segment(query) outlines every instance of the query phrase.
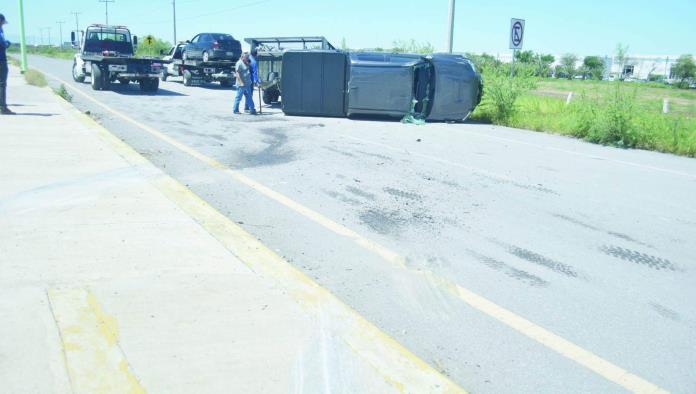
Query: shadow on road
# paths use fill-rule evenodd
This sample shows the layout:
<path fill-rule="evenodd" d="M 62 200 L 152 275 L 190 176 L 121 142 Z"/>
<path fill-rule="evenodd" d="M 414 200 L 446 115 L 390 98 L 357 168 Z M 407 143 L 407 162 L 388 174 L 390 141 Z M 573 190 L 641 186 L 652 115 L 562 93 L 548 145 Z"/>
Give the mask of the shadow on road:
<path fill-rule="evenodd" d="M 144 95 L 161 96 L 189 96 L 184 94 L 161 88 L 159 88 L 157 92 L 143 92 L 137 84 L 130 84 L 126 85 L 116 84 L 112 84 L 111 88 L 110 90 L 116 93 L 128 96 Z"/>

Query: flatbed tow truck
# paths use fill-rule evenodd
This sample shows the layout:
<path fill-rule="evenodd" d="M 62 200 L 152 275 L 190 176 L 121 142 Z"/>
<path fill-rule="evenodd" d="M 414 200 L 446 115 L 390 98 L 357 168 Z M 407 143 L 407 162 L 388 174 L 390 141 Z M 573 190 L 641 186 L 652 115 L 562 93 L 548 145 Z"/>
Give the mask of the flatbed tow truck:
<path fill-rule="evenodd" d="M 72 73 L 74 81 L 83 83 L 88 75 L 91 79 L 91 85 L 94 90 L 108 90 L 112 82 L 118 81 L 123 84 L 138 82 L 143 92 L 157 92 L 159 85 L 159 78 L 163 64 L 158 59 L 136 57 L 137 37 L 132 35 L 126 26 L 111 26 L 96 24 L 87 27 L 86 31 L 80 33 L 79 41 L 75 31 L 71 35 L 73 46 L 79 49 L 79 53 L 75 54 Z"/>
<path fill-rule="evenodd" d="M 183 82 L 185 86 L 200 85 L 207 82 L 219 82 L 221 86 L 228 87 L 232 85 L 235 78 L 235 68 L 236 62 L 220 60 L 221 61 L 212 61 L 194 60 L 190 59 L 184 60 L 182 55 L 184 50 L 185 43 L 181 43 L 170 50 L 169 54 L 162 59 L 166 64 L 160 76 L 161 80 L 165 81 L 172 76 L 179 76 L 183 77 Z"/>

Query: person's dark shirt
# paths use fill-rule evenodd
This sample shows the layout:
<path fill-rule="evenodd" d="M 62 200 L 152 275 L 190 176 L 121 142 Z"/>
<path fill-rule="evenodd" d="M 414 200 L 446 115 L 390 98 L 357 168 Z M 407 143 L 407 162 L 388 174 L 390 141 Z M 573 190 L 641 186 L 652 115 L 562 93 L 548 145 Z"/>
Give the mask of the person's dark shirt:
<path fill-rule="evenodd" d="M 6 50 L 9 46 L 10 45 L 9 41 L 6 40 L 4 34 L 2 27 L 0 27 L 0 62 L 6 62 L 7 60 L 6 54 Z"/>

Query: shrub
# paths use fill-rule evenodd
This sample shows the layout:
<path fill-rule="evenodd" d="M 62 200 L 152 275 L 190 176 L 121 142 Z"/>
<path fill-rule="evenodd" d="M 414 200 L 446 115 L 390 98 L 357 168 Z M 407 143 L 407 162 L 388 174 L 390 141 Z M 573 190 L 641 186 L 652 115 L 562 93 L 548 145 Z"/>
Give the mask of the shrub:
<path fill-rule="evenodd" d="M 33 69 L 29 69 L 24 74 L 26 82 L 31 85 L 39 87 L 44 87 L 48 85 L 45 76 L 40 72 Z"/>
<path fill-rule="evenodd" d="M 483 75 L 484 81 L 484 91 L 481 109 L 484 114 L 483 117 L 497 124 L 507 125 L 517 110 L 517 100 L 525 93 L 534 88 L 535 84 L 534 78 L 530 76 L 529 69 L 525 68 L 520 69 L 518 74 L 511 78 L 507 71 L 510 67 L 498 67 L 485 70 Z"/>

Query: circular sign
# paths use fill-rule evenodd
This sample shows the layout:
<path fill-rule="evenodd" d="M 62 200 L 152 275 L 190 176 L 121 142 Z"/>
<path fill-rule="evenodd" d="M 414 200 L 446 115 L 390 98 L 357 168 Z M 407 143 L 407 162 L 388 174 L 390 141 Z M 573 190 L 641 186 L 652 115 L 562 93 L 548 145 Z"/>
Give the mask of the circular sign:
<path fill-rule="evenodd" d="M 523 38 L 523 27 L 521 22 L 520 21 L 516 21 L 513 25 L 512 32 L 511 31 L 512 37 L 511 37 L 513 45 L 517 47 L 518 45 L 519 47 L 522 42 Z"/>

